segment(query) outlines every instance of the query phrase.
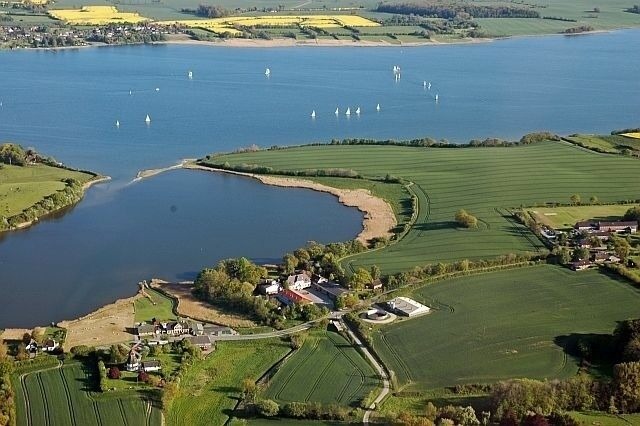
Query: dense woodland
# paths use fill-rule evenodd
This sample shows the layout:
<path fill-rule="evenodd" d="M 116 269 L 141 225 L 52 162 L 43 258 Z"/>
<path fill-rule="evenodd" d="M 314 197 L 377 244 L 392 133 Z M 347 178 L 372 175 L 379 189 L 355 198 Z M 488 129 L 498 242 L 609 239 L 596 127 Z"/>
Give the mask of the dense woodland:
<path fill-rule="evenodd" d="M 376 12 L 391 13 L 405 15 L 416 15 L 435 18 L 452 19 L 461 14 L 465 14 L 474 18 L 540 18 L 540 13 L 531 9 L 522 7 L 508 6 L 479 5 L 467 3 L 454 3 L 446 5 L 435 3 L 398 3 L 396 4 L 382 3 L 376 8 Z"/>

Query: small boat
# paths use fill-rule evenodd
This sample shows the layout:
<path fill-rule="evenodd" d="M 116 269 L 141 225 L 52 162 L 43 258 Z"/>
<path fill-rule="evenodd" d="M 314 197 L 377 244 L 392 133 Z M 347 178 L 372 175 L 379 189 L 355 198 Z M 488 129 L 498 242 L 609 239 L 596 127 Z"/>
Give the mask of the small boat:
<path fill-rule="evenodd" d="M 193 78 L 193 74 L 192 71 L 189 71 L 188 74 L 188 78 L 191 79 Z"/>
<path fill-rule="evenodd" d="M 357 109 L 355 111 L 356 114 L 359 115 L 360 115 L 361 109 L 360 111 L 360 107 L 357 107 Z"/>
<path fill-rule="evenodd" d="M 265 71 L 265 76 L 270 76 L 271 72 L 269 68 L 266 68 Z"/>
<path fill-rule="evenodd" d="M 120 125 L 120 124 L 119 120 L 116 120 L 115 125 L 117 127 L 121 126 Z"/>
<path fill-rule="evenodd" d="M 351 115 L 350 108 L 348 107 L 345 113 L 345 115 L 349 116 Z"/>
<path fill-rule="evenodd" d="M 423 81 L 423 87 L 426 88 L 427 86 L 427 82 L 425 81 Z"/>
<path fill-rule="evenodd" d="M 146 123 L 150 123 L 151 121 L 150 117 L 147 113 L 145 120 Z"/>
<path fill-rule="evenodd" d="M 397 82 L 399 80 L 400 76 L 399 74 L 395 74 L 395 81 Z"/>
<path fill-rule="evenodd" d="M 315 118 L 316 117 L 316 113 L 314 109 L 311 114 L 311 118 Z"/>
<path fill-rule="evenodd" d="M 431 88 L 431 84 L 430 81 L 427 85 L 428 90 L 432 89 Z"/>
<path fill-rule="evenodd" d="M 437 103 L 439 99 L 439 95 L 437 93 L 435 96 L 435 100 Z"/>
<path fill-rule="evenodd" d="M 336 108 L 335 113 L 335 115 L 339 115 L 339 108 Z"/>
<path fill-rule="evenodd" d="M 376 107 L 376 111 L 378 111 L 379 112 L 381 108 L 380 109 L 380 104 L 378 103 Z"/>
<path fill-rule="evenodd" d="M 132 95 L 132 90 L 130 90 L 129 93 L 129 95 Z"/>
<path fill-rule="evenodd" d="M 160 89 L 161 88 L 157 87 L 155 89 L 156 92 L 160 91 Z"/>

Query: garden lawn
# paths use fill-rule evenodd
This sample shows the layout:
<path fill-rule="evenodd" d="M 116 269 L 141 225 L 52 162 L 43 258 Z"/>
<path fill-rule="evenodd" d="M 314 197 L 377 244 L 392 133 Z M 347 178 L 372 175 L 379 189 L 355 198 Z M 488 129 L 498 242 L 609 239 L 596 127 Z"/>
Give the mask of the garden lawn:
<path fill-rule="evenodd" d="M 636 317 L 640 299 L 640 292 L 626 281 L 595 271 L 574 272 L 557 266 L 541 265 L 441 281 L 414 291 L 410 296 L 434 309 L 431 314 L 414 319 L 405 319 L 374 331 L 374 347 L 387 366 L 394 371 L 399 384 L 409 390 L 424 390 L 459 384 L 488 383 L 511 378 L 564 378 L 575 374 L 578 368 L 578 360 L 567 355 L 561 346 L 566 340 L 561 337 L 576 333 L 611 333 L 619 320 Z"/>
<path fill-rule="evenodd" d="M 466 259 L 474 260 L 491 258 L 511 252 L 538 251 L 543 245 L 530 231 L 513 220 L 507 209 L 556 202 L 568 203 L 572 194 L 580 194 L 585 200 L 595 195 L 602 203 L 631 199 L 640 199 L 640 188 L 637 184 L 637 177 L 640 172 L 640 160 L 621 156 L 598 154 L 564 142 L 543 142 L 526 146 L 491 148 L 421 148 L 373 145 L 326 145 L 230 154 L 213 157 L 208 164 L 258 164 L 285 171 L 338 168 L 353 169 L 365 177 L 382 179 L 388 174 L 414 182 L 409 188 L 419 202 L 416 223 L 402 240 L 386 248 L 351 257 L 344 262 L 348 270 L 377 264 L 385 275 L 411 269 L 417 265 Z M 461 229 L 453 219 L 458 209 L 465 209 L 479 219 L 478 229 Z M 411 199 L 399 191 L 387 191 L 392 205 L 406 205 Z M 345 179 L 349 186 L 353 186 L 354 179 Z M 334 178 L 335 185 L 339 186 L 340 179 Z M 363 180 L 364 187 L 371 184 Z"/>
<path fill-rule="evenodd" d="M 144 290 L 149 297 L 142 296 L 136 299 L 134 303 L 135 315 L 135 321 L 140 322 L 151 321 L 154 317 L 159 321 L 163 321 L 175 319 L 176 315 L 174 313 L 174 300 L 158 291 L 148 288 Z"/>
<path fill-rule="evenodd" d="M 290 349 L 289 345 L 279 340 L 260 340 L 241 342 L 217 342 L 215 351 L 205 359 L 197 362 L 189 368 L 182 378 L 178 394 L 169 407 L 166 421 L 168 425 L 187 425 L 191 426 L 202 425 L 221 425 L 226 422 L 230 413 L 235 406 L 241 393 L 241 384 L 244 379 L 256 380 L 285 355 Z"/>
<path fill-rule="evenodd" d="M 302 347 L 290 358 L 285 363 L 271 380 L 264 397 L 283 403 L 290 402 L 318 402 L 324 404 L 336 403 L 345 406 L 357 406 L 380 384 L 377 375 L 373 369 L 349 342 L 342 336 L 333 332 L 324 331 L 310 334 L 305 341 Z"/>
<path fill-rule="evenodd" d="M 536 215 L 539 221 L 543 222 L 556 229 L 566 229 L 573 228 L 576 222 L 580 221 L 593 220 L 610 221 L 621 220 L 627 210 L 636 206 L 625 204 L 623 205 L 599 205 L 577 206 L 570 206 L 547 208 L 540 207 L 531 209 L 530 212 Z"/>

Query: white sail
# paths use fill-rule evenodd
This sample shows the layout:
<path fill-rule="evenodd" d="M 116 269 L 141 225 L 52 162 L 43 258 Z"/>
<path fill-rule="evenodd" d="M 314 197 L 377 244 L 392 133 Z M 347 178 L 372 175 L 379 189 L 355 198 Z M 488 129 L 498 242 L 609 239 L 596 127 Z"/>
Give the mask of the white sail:
<path fill-rule="evenodd" d="M 429 82 L 427 86 L 428 90 L 432 89 L 431 88 L 431 83 Z"/>
<path fill-rule="evenodd" d="M 129 95 L 132 95 L 132 90 L 130 90 L 129 93 Z"/>
<path fill-rule="evenodd" d="M 336 108 L 335 113 L 335 115 L 338 115 L 339 113 L 339 108 Z"/>
<path fill-rule="evenodd" d="M 427 86 L 427 82 L 425 81 L 423 81 L 423 87 L 426 87 Z"/>
<path fill-rule="evenodd" d="M 381 107 L 380 109 L 380 104 L 378 103 L 376 107 L 376 111 L 380 111 Z"/>
<path fill-rule="evenodd" d="M 437 103 L 439 99 L 439 95 L 437 93 L 435 96 L 435 100 Z"/>
<path fill-rule="evenodd" d="M 193 78 L 193 74 L 192 71 L 189 71 L 188 74 L 188 78 L 191 79 Z"/>
<path fill-rule="evenodd" d="M 118 121 L 117 119 L 115 124 L 117 128 L 118 126 L 119 128 L 120 124 L 119 119 Z"/>
<path fill-rule="evenodd" d="M 150 117 L 147 113 L 145 120 L 146 123 L 150 123 L 151 121 Z"/>
<path fill-rule="evenodd" d="M 155 91 L 160 91 L 160 89 L 161 88 L 157 87 L 156 86 Z"/>
<path fill-rule="evenodd" d="M 350 109 L 349 107 L 348 107 L 345 113 L 348 117 L 351 113 L 350 110 Z"/>
<path fill-rule="evenodd" d="M 267 68 L 265 70 L 265 74 L 266 76 L 270 76 L 271 71 L 269 70 L 271 69 Z"/>
<path fill-rule="evenodd" d="M 315 118 L 316 117 L 316 113 L 314 109 L 311 114 L 311 118 Z"/>
<path fill-rule="evenodd" d="M 360 108 L 361 107 L 357 107 L 356 111 L 354 112 L 359 115 L 361 111 Z"/>

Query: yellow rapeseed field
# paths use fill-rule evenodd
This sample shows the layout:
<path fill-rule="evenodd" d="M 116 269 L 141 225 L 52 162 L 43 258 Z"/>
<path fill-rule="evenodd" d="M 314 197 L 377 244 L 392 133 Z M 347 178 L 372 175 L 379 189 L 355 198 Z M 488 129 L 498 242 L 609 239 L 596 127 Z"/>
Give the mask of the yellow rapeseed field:
<path fill-rule="evenodd" d="M 102 25 L 114 23 L 137 23 L 149 20 L 141 16 L 137 13 L 119 12 L 116 7 L 110 6 L 86 6 L 79 9 L 70 9 L 50 10 L 49 13 L 52 17 L 66 22 L 73 25 Z"/>
<path fill-rule="evenodd" d="M 621 135 L 624 136 L 631 138 L 640 139 L 640 132 L 635 132 L 631 133 L 625 133 Z"/>
<path fill-rule="evenodd" d="M 159 22 L 165 24 L 172 24 L 176 23 L 193 28 L 200 28 L 220 34 L 226 32 L 236 35 L 242 34 L 236 27 L 295 27 L 300 26 L 326 28 L 335 28 L 347 26 L 358 27 L 369 27 L 380 26 L 380 24 L 365 18 L 355 15 L 293 15 L 291 16 L 264 16 L 234 17 L 190 20 L 170 21 Z"/>

